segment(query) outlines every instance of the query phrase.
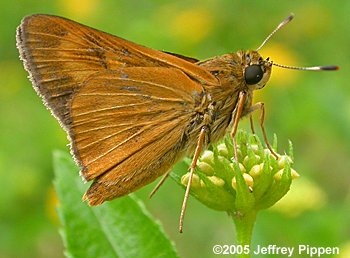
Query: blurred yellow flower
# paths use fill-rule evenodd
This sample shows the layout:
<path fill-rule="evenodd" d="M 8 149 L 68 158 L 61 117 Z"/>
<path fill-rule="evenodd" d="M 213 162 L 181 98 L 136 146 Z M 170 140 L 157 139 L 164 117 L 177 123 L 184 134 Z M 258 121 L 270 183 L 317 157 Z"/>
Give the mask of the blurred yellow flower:
<path fill-rule="evenodd" d="M 270 61 L 271 60 L 276 63 L 286 65 L 294 65 L 297 63 L 296 58 L 292 51 L 281 45 L 268 42 L 270 43 L 265 46 L 259 51 L 261 55 L 265 58 L 270 57 Z M 280 87 L 292 85 L 294 84 L 298 76 L 298 72 L 288 69 L 286 69 L 274 66 L 272 70 L 272 75 L 269 83 L 278 85 Z"/>
<path fill-rule="evenodd" d="M 315 210 L 319 209 L 325 205 L 327 201 L 326 194 L 316 184 L 309 180 L 304 177 L 293 182 L 293 186 L 287 195 L 273 206 L 271 209 L 278 211 L 292 217 L 296 217 L 308 210 Z M 312 196 L 312 198 L 305 198 L 305 196 Z"/>
<path fill-rule="evenodd" d="M 213 18 L 208 10 L 204 9 L 190 9 L 186 10 L 183 10 L 177 13 L 172 22 L 172 27 L 171 31 L 176 37 L 184 39 L 192 43 L 196 43 L 200 41 L 207 36 L 210 32 L 212 28 L 212 22 Z"/>
<path fill-rule="evenodd" d="M 101 1 L 97 0 L 83 0 L 85 1 L 77 0 L 58 0 L 58 4 L 60 9 L 62 10 L 64 14 L 68 16 L 72 16 L 76 19 L 83 18 L 85 18 L 89 16 L 92 16 L 95 11 L 96 11 L 98 3 Z"/>
<path fill-rule="evenodd" d="M 340 256 L 336 256 L 339 258 L 346 258 L 350 257 L 350 241 L 347 242 L 340 247 Z"/>
<path fill-rule="evenodd" d="M 53 186 L 51 186 L 48 190 L 47 196 L 46 207 L 46 213 L 50 220 L 53 224 L 58 225 L 59 223 L 59 218 L 57 212 L 57 208 L 59 205 L 59 201 L 57 195 Z"/>

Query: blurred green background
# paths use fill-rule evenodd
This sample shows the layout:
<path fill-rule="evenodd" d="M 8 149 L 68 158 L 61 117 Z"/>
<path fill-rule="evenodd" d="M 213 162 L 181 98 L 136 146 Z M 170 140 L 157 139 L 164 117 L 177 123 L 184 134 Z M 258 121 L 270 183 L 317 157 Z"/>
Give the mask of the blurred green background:
<path fill-rule="evenodd" d="M 18 52 L 15 46 L 15 30 L 24 16 L 36 13 L 56 14 L 117 35 L 146 46 L 203 59 L 241 49 L 255 49 L 280 21 L 292 12 L 296 15 L 295 20 L 272 38 L 260 52 L 278 63 L 301 66 L 336 64 L 342 68 L 336 72 L 313 72 L 289 71 L 274 67 L 271 81 L 263 90 L 256 92 L 255 101 L 264 101 L 266 105 L 266 119 L 265 124 L 270 140 L 274 132 L 278 135 L 280 152 L 286 147 L 289 138 L 294 142 L 296 169 L 302 177 L 293 183 L 292 189 L 279 205 L 259 214 L 253 238 L 253 244 L 276 244 L 280 246 L 296 246 L 301 243 L 313 246 L 339 246 L 345 255 L 346 249 L 350 254 L 350 89 L 349 85 L 350 43 L 350 1 L 232 1 L 187 0 L 177 1 L 121 0 L 117 1 L 79 0 L 36 1 L 13 0 L 0 2 L 0 234 L 0 257 L 63 257 L 63 245 L 58 232 L 59 222 L 55 212 L 56 196 L 53 188 L 52 149 L 68 150 L 65 133 L 43 105 L 33 89 L 18 57 Z M 180 235 L 177 230 L 179 214 L 184 191 L 169 179 L 151 201 L 146 197 L 155 184 L 142 188 L 137 193 L 151 211 L 162 223 L 167 233 L 175 242 L 181 257 L 215 257 L 211 250 L 214 244 L 234 244 L 233 225 L 226 214 L 210 210 L 191 198 L 189 202 L 185 222 L 184 234 Z M 243 120 L 240 126 L 247 129 L 249 120 Z"/>

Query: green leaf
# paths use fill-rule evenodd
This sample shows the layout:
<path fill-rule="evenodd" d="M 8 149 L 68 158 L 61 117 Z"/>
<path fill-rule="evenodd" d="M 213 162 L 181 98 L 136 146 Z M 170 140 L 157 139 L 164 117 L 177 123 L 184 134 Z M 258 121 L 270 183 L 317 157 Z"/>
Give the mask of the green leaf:
<path fill-rule="evenodd" d="M 143 204 L 133 195 L 131 195 L 108 202 L 96 207 L 89 207 L 81 198 L 86 189 L 87 185 L 83 183 L 78 174 L 77 168 L 69 155 L 62 152 L 56 151 L 54 154 L 54 159 L 55 179 L 54 183 L 60 202 L 58 211 L 62 225 L 61 234 L 63 238 L 66 249 L 66 256 L 76 258 L 101 257 L 178 257 L 173 245 L 164 233 L 162 228 L 159 223 L 154 220 L 145 208 Z"/>

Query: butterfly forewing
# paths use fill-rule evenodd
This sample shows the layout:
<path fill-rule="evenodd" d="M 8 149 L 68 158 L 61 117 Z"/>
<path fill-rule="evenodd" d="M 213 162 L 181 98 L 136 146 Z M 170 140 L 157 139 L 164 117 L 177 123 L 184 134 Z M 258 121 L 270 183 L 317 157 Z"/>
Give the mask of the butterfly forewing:
<path fill-rule="evenodd" d="M 202 102 L 203 90 L 201 83 L 213 85 L 218 82 L 209 72 L 184 59 L 162 52 L 146 48 L 125 40 L 60 17 L 44 15 L 34 15 L 24 19 L 17 32 L 17 45 L 26 68 L 30 74 L 36 90 L 69 134 L 72 144 L 72 151 L 82 170 L 82 175 L 88 180 L 95 180 L 86 196 L 91 204 L 96 204 L 128 193 L 152 181 L 167 170 L 193 146 L 185 146 L 188 128 L 196 117 L 195 109 Z M 196 139 L 192 139 L 191 143 L 195 145 Z M 191 129 L 192 136 L 197 133 Z"/>
<path fill-rule="evenodd" d="M 31 79 L 37 92 L 42 96 L 46 104 L 64 127 L 71 122 L 68 108 L 73 92 L 77 91 L 81 85 L 85 81 L 96 72 L 108 70 L 117 70 L 123 67 L 160 67 L 177 67 L 196 80 L 210 85 L 217 84 L 217 80 L 207 71 L 191 63 L 166 53 L 146 48 L 120 38 L 88 27 L 67 19 L 55 16 L 45 15 L 35 15 L 24 18 L 17 31 L 17 45 L 26 69 L 30 73 Z"/>

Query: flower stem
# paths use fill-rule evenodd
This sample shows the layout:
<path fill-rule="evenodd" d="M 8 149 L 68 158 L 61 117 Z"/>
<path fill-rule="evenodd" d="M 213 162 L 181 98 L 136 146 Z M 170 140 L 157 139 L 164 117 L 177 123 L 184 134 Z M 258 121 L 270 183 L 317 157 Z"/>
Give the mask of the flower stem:
<path fill-rule="evenodd" d="M 236 230 L 237 246 L 240 246 L 244 248 L 244 246 L 249 246 L 250 249 L 250 247 L 252 235 L 253 230 L 256 219 L 257 212 L 254 210 L 250 210 L 250 211 L 243 214 L 238 212 L 232 213 L 231 212 L 231 216 L 234 222 Z M 240 253 L 242 254 L 237 254 L 237 258 L 249 258 L 250 256 L 250 251 L 249 253 L 245 252 Z"/>

